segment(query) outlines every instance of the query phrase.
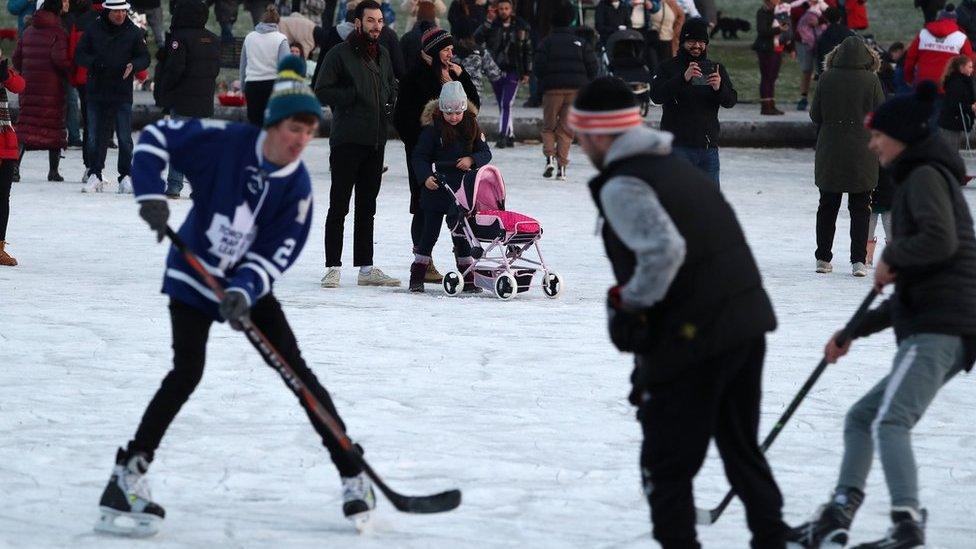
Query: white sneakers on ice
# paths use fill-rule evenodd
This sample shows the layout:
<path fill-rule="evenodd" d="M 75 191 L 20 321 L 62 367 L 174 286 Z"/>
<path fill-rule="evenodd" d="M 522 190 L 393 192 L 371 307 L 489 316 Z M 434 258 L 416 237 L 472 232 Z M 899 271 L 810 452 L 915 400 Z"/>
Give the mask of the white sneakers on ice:
<path fill-rule="evenodd" d="M 831 263 L 827 261 L 817 260 L 816 263 L 816 273 L 826 274 L 827 273 L 831 273 L 833 269 Z"/>
<path fill-rule="evenodd" d="M 397 287 L 401 284 L 400 280 L 388 276 L 379 269 L 373 266 L 365 275 L 361 271 L 358 276 L 358 286 L 374 286 Z"/>
<path fill-rule="evenodd" d="M 867 268 L 865 264 L 861 262 L 857 262 L 852 264 L 852 275 L 855 277 L 863 277 L 867 276 L 868 272 Z"/>
<path fill-rule="evenodd" d="M 335 267 L 329 267 L 325 275 L 321 280 L 321 286 L 324 288 L 336 288 L 339 286 L 340 276 L 340 269 Z"/>
<path fill-rule="evenodd" d="M 558 166 L 557 172 L 556 179 L 561 181 L 565 181 L 567 177 L 567 167 L 565 166 Z"/>
<path fill-rule="evenodd" d="M 94 174 L 89 174 L 85 180 L 81 189 L 81 193 L 89 193 L 102 192 L 106 183 Z"/>
<path fill-rule="evenodd" d="M 133 194 L 133 189 L 131 177 L 127 175 L 122 178 L 119 183 L 118 190 L 118 194 Z"/>
<path fill-rule="evenodd" d="M 360 473 L 355 477 L 341 477 L 343 493 L 343 514 L 354 523 L 357 529 L 361 530 L 367 524 L 369 517 L 369 512 L 375 508 L 376 500 L 371 481 L 365 473 Z"/>

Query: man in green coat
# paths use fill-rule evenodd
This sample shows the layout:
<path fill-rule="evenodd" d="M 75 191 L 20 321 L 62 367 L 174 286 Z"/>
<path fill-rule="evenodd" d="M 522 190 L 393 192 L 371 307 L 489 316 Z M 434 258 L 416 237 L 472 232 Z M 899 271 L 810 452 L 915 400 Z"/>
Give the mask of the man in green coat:
<path fill-rule="evenodd" d="M 364 286 L 399 286 L 400 282 L 373 266 L 373 224 L 383 168 L 387 129 L 396 96 L 396 84 L 389 52 L 378 41 L 384 22 L 380 5 L 374 0 L 365 0 L 356 7 L 354 21 L 356 28 L 345 41 L 328 51 L 315 84 L 315 93 L 319 100 L 332 108 L 333 116 L 330 139 L 331 192 L 325 230 L 326 273 L 322 280 L 322 287 L 338 288 L 343 241 L 344 221 L 349 209 L 349 203 L 355 188 L 354 237 L 354 265 L 359 267 L 358 284 Z"/>
<path fill-rule="evenodd" d="M 860 277 L 867 276 L 866 257 L 871 192 L 878 181 L 878 160 L 868 149 L 869 134 L 863 125 L 865 116 L 883 102 L 884 96 L 877 72 L 880 66 L 879 57 L 858 37 L 850 36 L 825 57 L 826 70 L 821 76 L 812 101 L 810 117 L 818 127 L 818 136 L 815 161 L 815 181 L 820 193 L 816 225 L 817 248 L 815 253 L 817 273 L 830 273 L 833 268 L 831 262 L 836 219 L 843 194 L 847 192 L 850 217 L 850 258 L 853 276 Z"/>

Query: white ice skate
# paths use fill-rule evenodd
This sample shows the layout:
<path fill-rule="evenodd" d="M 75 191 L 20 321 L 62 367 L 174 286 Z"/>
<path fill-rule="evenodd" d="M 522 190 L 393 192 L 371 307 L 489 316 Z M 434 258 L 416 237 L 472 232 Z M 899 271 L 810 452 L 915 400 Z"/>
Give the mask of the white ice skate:
<path fill-rule="evenodd" d="M 159 524 L 165 517 L 164 509 L 152 501 L 148 483 L 144 476 L 148 468 L 148 462 L 143 454 L 137 454 L 130 457 L 120 448 L 117 454 L 116 464 L 109 481 L 101 497 L 100 506 L 101 515 L 94 527 L 95 531 L 116 535 L 134 537 L 148 537 L 157 534 Z"/>
<path fill-rule="evenodd" d="M 132 181 L 130 176 L 124 176 L 119 183 L 118 188 L 118 194 L 133 194 L 133 190 Z"/>
<path fill-rule="evenodd" d="M 343 513 L 354 525 L 358 531 L 362 532 L 369 528 L 370 511 L 374 509 L 376 504 L 375 495 L 369 478 L 364 472 L 354 477 L 342 477 L 343 497 Z"/>

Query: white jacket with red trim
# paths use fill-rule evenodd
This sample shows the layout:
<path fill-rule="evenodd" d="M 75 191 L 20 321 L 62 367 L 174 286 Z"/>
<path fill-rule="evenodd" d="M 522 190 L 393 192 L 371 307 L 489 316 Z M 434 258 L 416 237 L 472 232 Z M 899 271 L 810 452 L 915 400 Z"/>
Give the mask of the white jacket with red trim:
<path fill-rule="evenodd" d="M 960 30 L 955 20 L 949 19 L 943 19 L 927 23 L 911 44 L 905 56 L 904 77 L 907 83 L 912 84 L 926 80 L 930 80 L 939 84 L 946 65 L 953 56 L 964 55 L 973 58 L 974 54 L 971 44 L 965 33 Z"/>

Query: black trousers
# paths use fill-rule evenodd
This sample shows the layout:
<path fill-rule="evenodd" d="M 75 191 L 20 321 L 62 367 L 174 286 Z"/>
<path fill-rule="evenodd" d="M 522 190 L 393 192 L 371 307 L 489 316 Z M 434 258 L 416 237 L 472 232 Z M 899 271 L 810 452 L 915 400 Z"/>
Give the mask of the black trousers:
<path fill-rule="evenodd" d="M 245 83 L 244 88 L 248 121 L 252 124 L 263 128 L 264 122 L 264 112 L 272 93 L 275 81 L 273 80 L 263 80 L 259 81 L 249 81 Z"/>
<path fill-rule="evenodd" d="M 426 256 L 431 256 L 432 250 L 438 239 L 440 231 L 445 219 L 445 214 L 439 212 L 423 211 L 422 214 L 423 224 L 421 237 L 416 249 L 416 253 Z M 456 258 L 470 257 L 471 253 L 471 249 L 467 239 L 460 237 L 452 237 L 454 248 L 454 253 Z M 446 215 L 447 224 L 449 228 L 455 227 L 460 222 L 458 214 Z"/>
<path fill-rule="evenodd" d="M 159 389 L 147 407 L 134 438 L 128 443 L 128 452 L 145 452 L 151 461 L 168 427 L 196 387 L 203 374 L 207 342 L 212 321 L 210 317 L 195 308 L 172 299 L 169 306 L 172 328 L 174 359 L 173 368 L 163 380 Z M 270 293 L 257 302 L 251 310 L 251 319 L 279 352 L 326 410 L 345 428 L 329 394 L 303 360 L 298 345 L 279 303 Z M 299 400 L 342 477 L 354 476 L 362 470 L 341 448 L 338 442 L 317 418 L 305 402 Z"/>
<path fill-rule="evenodd" d="M 9 197 L 14 173 L 18 165 L 18 160 L 10 159 L 4 159 L 0 161 L 0 241 L 5 241 L 9 217 Z"/>
<path fill-rule="evenodd" d="M 415 252 L 423 235 L 424 214 L 419 205 L 419 200 L 422 182 L 418 183 L 414 171 L 412 161 L 412 153 L 417 143 L 404 141 L 404 145 L 407 165 L 408 177 L 408 186 L 410 193 L 409 211 L 412 215 L 411 228 L 411 239 Z"/>
<path fill-rule="evenodd" d="M 757 442 L 760 410 L 761 380 L 766 338 L 760 337 L 720 356 L 692 367 L 688 374 L 668 382 L 649 385 L 642 394 L 638 413 L 644 436 L 640 460 L 646 492 L 650 503 L 654 537 L 664 549 L 697 548 L 692 481 L 704 461 L 710 440 L 714 437 L 723 462 L 727 478 L 745 505 L 748 525 L 753 535 L 752 548 L 784 548 L 786 527 L 781 518 L 782 496 Z"/>
<path fill-rule="evenodd" d="M 858 262 L 865 263 L 870 215 L 871 192 L 863 193 L 848 193 L 848 208 L 850 215 L 850 237 L 851 241 L 850 252 L 850 260 L 852 264 Z M 831 261 L 833 256 L 832 249 L 835 232 L 835 225 L 843 193 L 835 193 L 820 191 L 820 198 L 816 221 L 816 230 L 817 248 L 815 254 L 816 260 Z"/>
<path fill-rule="evenodd" d="M 354 144 L 340 144 L 331 146 L 330 157 L 331 177 L 330 202 L 325 225 L 325 251 L 327 268 L 341 266 L 345 218 L 349 211 L 350 200 L 355 189 L 354 218 L 354 254 L 353 258 L 355 266 L 373 266 L 373 229 L 377 198 L 381 182 L 385 147 L 376 147 Z"/>

